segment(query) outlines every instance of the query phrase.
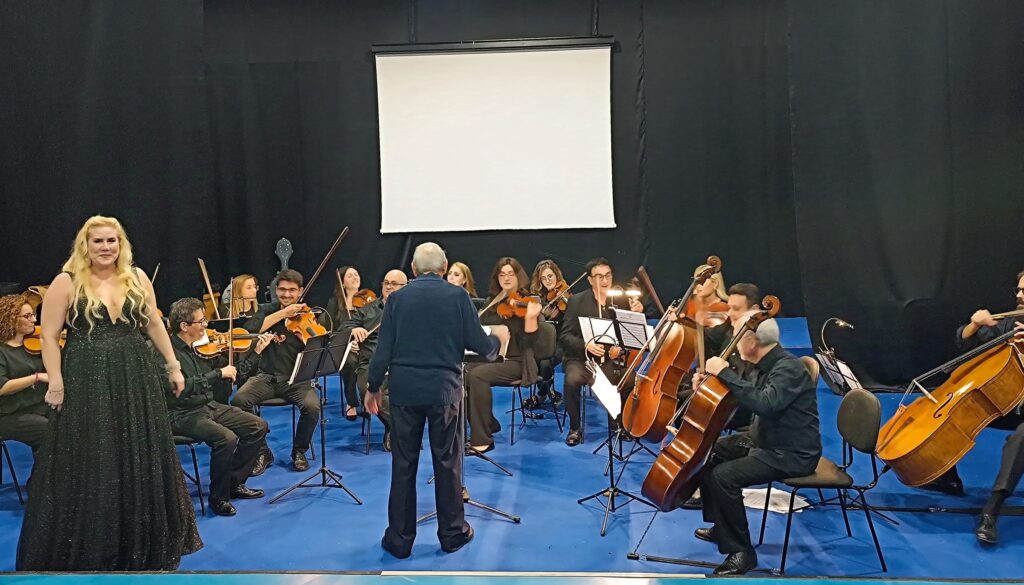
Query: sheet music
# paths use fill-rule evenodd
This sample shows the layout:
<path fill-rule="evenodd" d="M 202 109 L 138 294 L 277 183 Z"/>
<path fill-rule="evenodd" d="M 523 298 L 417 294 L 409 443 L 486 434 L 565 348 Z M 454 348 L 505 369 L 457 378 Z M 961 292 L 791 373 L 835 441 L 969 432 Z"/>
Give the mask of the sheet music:
<path fill-rule="evenodd" d="M 592 361 L 588 360 L 588 369 L 591 369 L 594 375 L 594 380 L 590 387 L 613 419 L 621 413 L 621 400 L 616 386 L 610 382 L 601 369 Z"/>
<path fill-rule="evenodd" d="M 498 354 L 503 359 L 507 353 L 508 343 L 503 343 L 499 349 Z M 492 330 L 492 326 L 481 325 L 482 329 L 487 336 L 491 335 Z M 469 356 L 476 356 L 480 355 L 468 349 L 464 351 L 464 355 Z M 505 327 L 502 324 L 501 327 Z"/>
<path fill-rule="evenodd" d="M 835 361 L 839 371 L 851 389 L 863 389 L 863 387 L 847 364 L 841 360 L 836 359 Z"/>
<path fill-rule="evenodd" d="M 598 343 L 612 344 L 614 345 L 618 343 L 614 330 L 614 322 L 609 319 L 605 319 L 589 317 L 579 317 L 582 336 L 585 343 L 593 342 Z"/>
<path fill-rule="evenodd" d="M 653 329 L 648 325 L 646 317 L 643 313 L 620 309 L 616 309 L 614 315 L 615 319 L 619 325 L 619 331 L 622 337 L 623 346 L 628 349 L 639 349 L 643 346 L 647 339 L 653 335 Z"/>

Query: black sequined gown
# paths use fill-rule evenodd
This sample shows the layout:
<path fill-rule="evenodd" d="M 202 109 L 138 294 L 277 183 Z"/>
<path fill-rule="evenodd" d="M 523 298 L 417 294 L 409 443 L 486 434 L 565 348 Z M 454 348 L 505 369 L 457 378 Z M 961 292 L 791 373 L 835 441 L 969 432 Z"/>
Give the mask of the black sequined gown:
<path fill-rule="evenodd" d="M 138 326 L 139 310 L 128 302 L 123 310 L 129 321 L 112 323 L 105 307 L 91 332 L 84 316 L 84 300 L 79 302 L 79 315 L 69 328 L 62 363 L 65 397 L 62 411 L 50 418 L 48 458 L 40 465 L 41 475 L 30 495 L 17 552 L 17 569 L 27 571 L 128 571 L 177 569 L 181 557 L 203 547 L 196 525 L 193 503 L 185 487 L 180 462 L 172 440 L 161 383 L 164 368 L 156 362 Z"/>

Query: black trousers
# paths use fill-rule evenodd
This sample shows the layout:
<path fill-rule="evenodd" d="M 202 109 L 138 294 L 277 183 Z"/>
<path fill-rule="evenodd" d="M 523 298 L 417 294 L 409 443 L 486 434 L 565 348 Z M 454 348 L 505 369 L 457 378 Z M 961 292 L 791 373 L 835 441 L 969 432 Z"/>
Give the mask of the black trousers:
<path fill-rule="evenodd" d="M 537 388 L 537 395 L 542 396 L 546 396 L 549 391 L 553 389 L 555 369 L 559 363 L 562 363 L 563 357 L 563 352 L 560 346 L 556 346 L 556 352 L 554 357 L 538 360 L 538 373 L 540 377 Z"/>
<path fill-rule="evenodd" d="M 320 415 L 320 405 L 319 398 L 311 383 L 307 382 L 290 385 L 282 377 L 261 373 L 249 378 L 232 399 L 231 404 L 247 412 L 253 412 L 255 406 L 271 398 L 282 398 L 299 408 L 300 415 L 293 442 L 292 451 L 302 453 L 308 449 Z"/>
<path fill-rule="evenodd" d="M 360 396 L 361 391 L 357 378 L 358 358 L 355 354 L 350 354 L 341 371 L 342 380 L 345 399 L 348 407 L 357 407 L 361 405 Z"/>
<path fill-rule="evenodd" d="M 502 362 L 469 364 L 466 368 L 465 381 L 467 389 L 470 431 L 470 444 L 478 446 L 493 444 L 493 386 L 506 386 L 521 379 L 522 371 L 522 362 L 513 359 Z"/>
<path fill-rule="evenodd" d="M 993 492 L 1002 491 L 1009 495 L 1015 491 L 1024 473 L 1024 422 L 1021 422 L 1007 438 L 1002 451 L 1001 465 L 992 489 Z"/>
<path fill-rule="evenodd" d="M 49 415 L 51 410 L 44 402 L 23 408 L 11 414 L 0 416 L 0 438 L 17 441 L 26 444 L 31 448 L 33 455 L 33 469 L 36 462 L 44 460 L 46 450 L 46 443 L 45 439 Z M 31 492 L 32 474 L 29 479 L 27 484 Z"/>
<path fill-rule="evenodd" d="M 584 385 L 590 384 L 593 380 L 593 376 L 587 368 L 584 360 L 573 358 L 567 358 L 563 364 L 564 374 L 564 394 L 566 407 L 570 422 L 570 431 L 580 430 L 581 426 L 581 390 Z M 611 360 L 607 360 L 599 366 L 611 383 L 617 384 L 621 377 L 623 369 Z M 624 385 L 623 392 L 632 389 L 632 379 L 629 383 Z"/>
<path fill-rule="evenodd" d="M 703 471 L 700 490 L 703 501 L 703 516 L 705 521 L 713 524 L 719 551 L 726 554 L 753 550 L 742 494 L 743 488 L 784 479 L 791 476 L 749 455 L 753 442 L 747 433 L 739 433 L 719 438 Z"/>
<path fill-rule="evenodd" d="M 389 524 L 384 536 L 388 548 L 397 553 L 410 553 L 415 539 L 417 508 L 416 479 L 424 426 L 429 428 L 429 442 L 433 465 L 435 498 L 438 526 L 437 535 L 442 547 L 453 548 L 464 544 L 468 538 L 469 524 L 465 521 L 461 482 L 462 466 L 462 446 L 458 431 L 460 414 L 458 404 L 452 405 L 392 406 L 392 473 L 388 509 Z"/>
<path fill-rule="evenodd" d="M 262 418 L 233 406 L 212 402 L 204 405 L 186 410 L 176 410 L 168 411 L 173 434 L 191 437 L 206 444 L 211 448 L 209 499 L 213 501 L 229 500 L 231 489 L 246 482 L 250 475 L 263 440 L 268 431 L 268 424 Z"/>

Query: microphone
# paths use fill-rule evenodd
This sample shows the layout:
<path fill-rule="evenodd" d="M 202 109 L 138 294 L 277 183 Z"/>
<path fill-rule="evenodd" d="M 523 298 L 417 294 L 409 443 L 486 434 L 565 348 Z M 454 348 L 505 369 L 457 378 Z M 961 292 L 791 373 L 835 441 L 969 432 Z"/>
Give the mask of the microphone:
<path fill-rule="evenodd" d="M 836 318 L 835 321 L 836 325 L 841 328 L 846 328 L 851 330 L 855 329 L 854 325 L 841 319 Z"/>

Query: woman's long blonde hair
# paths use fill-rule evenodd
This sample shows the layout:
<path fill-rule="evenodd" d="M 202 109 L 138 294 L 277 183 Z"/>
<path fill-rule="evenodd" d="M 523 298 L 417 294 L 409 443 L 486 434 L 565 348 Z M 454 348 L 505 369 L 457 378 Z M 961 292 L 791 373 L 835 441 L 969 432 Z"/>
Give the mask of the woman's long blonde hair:
<path fill-rule="evenodd" d="M 723 301 L 728 301 L 728 296 L 724 281 L 724 277 L 720 271 L 712 275 L 709 280 L 714 282 L 715 293 L 718 298 Z M 694 276 L 696 276 L 711 266 L 705 264 L 697 267 L 694 271 Z"/>
<path fill-rule="evenodd" d="M 256 276 L 249 274 L 243 274 L 233 278 L 231 283 L 230 308 L 229 310 L 234 318 L 238 318 L 246 308 L 245 304 L 247 300 L 241 297 L 241 290 L 247 281 L 251 279 L 258 283 Z M 251 302 L 258 307 L 258 300 L 252 298 Z"/>
<path fill-rule="evenodd" d="M 127 322 L 134 321 L 136 314 L 141 316 L 140 326 L 148 325 L 149 315 L 147 293 L 136 276 L 133 267 L 133 257 L 131 245 L 120 222 L 115 218 L 96 215 L 88 219 L 79 230 L 73 242 L 69 257 L 62 267 L 64 271 L 70 272 L 73 285 L 73 296 L 70 323 L 79 316 L 78 300 L 84 298 L 86 302 L 84 315 L 92 331 L 104 305 L 90 285 L 91 263 L 88 251 L 89 232 L 95 228 L 110 227 L 116 231 L 119 244 L 119 251 L 115 266 L 116 278 L 125 296 L 125 301 L 118 319 Z"/>

